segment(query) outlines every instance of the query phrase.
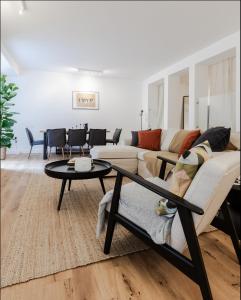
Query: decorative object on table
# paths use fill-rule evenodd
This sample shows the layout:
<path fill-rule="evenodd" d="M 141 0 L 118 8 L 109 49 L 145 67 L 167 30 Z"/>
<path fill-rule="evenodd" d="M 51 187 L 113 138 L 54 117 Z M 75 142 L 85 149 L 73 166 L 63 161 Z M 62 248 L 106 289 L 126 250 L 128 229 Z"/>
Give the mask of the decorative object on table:
<path fill-rule="evenodd" d="M 141 130 L 143 130 L 143 119 L 142 121 L 144 110 L 141 110 L 140 112 L 141 126 Z"/>
<path fill-rule="evenodd" d="M 76 172 L 89 172 L 92 168 L 92 159 L 88 157 L 82 157 L 80 158 L 76 158 L 75 161 L 74 168 Z"/>
<path fill-rule="evenodd" d="M 90 171 L 80 172 L 76 172 L 75 168 L 69 168 L 69 160 L 62 160 L 60 161 L 56 161 L 50 163 L 45 166 L 45 172 L 48 176 L 59 179 L 62 179 L 62 183 L 58 206 L 58 210 L 60 210 L 61 205 L 67 180 L 69 180 L 69 185 L 68 190 L 70 190 L 72 180 L 81 180 L 86 179 L 99 178 L 103 193 L 105 194 L 106 192 L 103 180 L 104 177 L 110 173 L 112 169 L 112 165 L 110 163 L 103 160 L 93 160 L 93 167 L 90 167 Z M 75 158 L 75 165 L 78 160 L 84 158 Z M 90 160 L 90 166 L 92 163 L 91 158 Z M 84 166 L 81 164 L 80 168 Z"/>
<path fill-rule="evenodd" d="M 47 144 L 49 148 L 49 151 L 48 158 L 50 158 L 51 152 L 51 148 L 54 147 L 58 147 L 62 149 L 62 154 L 64 159 L 64 148 L 66 144 L 66 130 L 65 128 L 61 128 L 59 129 L 48 129 L 47 132 Z"/>
<path fill-rule="evenodd" d="M 12 141 L 14 138 L 13 127 L 16 122 L 13 118 L 14 115 L 18 113 L 11 111 L 12 106 L 16 105 L 11 101 L 17 95 L 16 90 L 17 92 L 18 88 L 15 83 L 9 83 L 8 84 L 6 75 L 1 75 L 0 79 L 0 83 L 1 87 L 0 86 L 1 104 L 0 112 L 1 130 L 0 136 L 1 156 L 1 160 L 5 159 L 6 157 L 6 149 L 11 147 Z"/>
<path fill-rule="evenodd" d="M 70 157 L 71 157 L 72 151 L 72 147 L 79 146 L 84 156 L 84 151 L 83 147 L 86 143 L 86 134 L 87 134 L 85 129 L 69 129 L 68 132 L 68 144 Z"/>
<path fill-rule="evenodd" d="M 182 129 L 188 129 L 189 127 L 189 96 L 183 96 L 183 100 L 182 113 Z"/>
<path fill-rule="evenodd" d="M 97 146 L 106 145 L 106 129 L 90 129 L 89 134 L 89 139 L 88 143 L 90 147 Z"/>
<path fill-rule="evenodd" d="M 30 151 L 28 157 L 29 160 L 31 154 L 32 148 L 33 146 L 42 145 L 44 144 L 44 140 L 34 140 L 33 134 L 32 133 L 29 128 L 25 128 L 27 136 L 29 141 L 30 147 Z"/>
<path fill-rule="evenodd" d="M 89 92 L 73 91 L 72 98 L 72 108 L 75 109 L 81 109 L 98 110 L 99 108 L 99 93 L 97 92 Z"/>
<path fill-rule="evenodd" d="M 74 169 L 75 163 L 75 159 L 77 158 L 73 158 L 69 159 L 69 161 L 67 163 L 67 164 L 69 167 L 73 167 Z"/>
<path fill-rule="evenodd" d="M 115 129 L 115 131 L 113 135 L 113 138 L 112 139 L 108 139 L 107 138 L 106 143 L 112 143 L 113 145 L 117 145 L 119 142 L 122 130 L 123 129 L 117 129 L 119 128 Z"/>

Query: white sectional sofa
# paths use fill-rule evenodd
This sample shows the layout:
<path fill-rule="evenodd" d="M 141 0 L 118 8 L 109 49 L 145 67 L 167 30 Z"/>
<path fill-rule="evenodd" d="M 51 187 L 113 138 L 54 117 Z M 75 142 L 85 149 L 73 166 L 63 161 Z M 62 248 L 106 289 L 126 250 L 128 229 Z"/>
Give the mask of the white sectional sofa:
<path fill-rule="evenodd" d="M 149 150 L 143 149 L 136 147 L 130 146 L 131 140 L 126 140 L 122 142 L 122 145 L 116 145 L 96 146 L 89 151 L 93 159 L 102 159 L 108 161 L 114 165 L 116 165 L 131 172 L 139 175 L 144 178 L 153 177 L 153 176 L 147 167 L 147 164 L 144 157 L 147 152 L 154 152 Z M 173 129 L 169 129 L 167 130 L 163 130 L 162 135 L 160 146 L 160 151 L 155 151 L 156 155 L 160 155 L 164 157 L 168 158 L 174 161 L 178 161 L 178 153 L 170 152 L 168 148 L 172 138 L 177 130 Z M 239 133 L 232 133 L 230 140 L 240 151 L 240 137 Z M 115 175 L 114 171 L 109 175 Z M 218 154 L 222 154 L 222 152 L 217 152 L 217 156 Z"/>

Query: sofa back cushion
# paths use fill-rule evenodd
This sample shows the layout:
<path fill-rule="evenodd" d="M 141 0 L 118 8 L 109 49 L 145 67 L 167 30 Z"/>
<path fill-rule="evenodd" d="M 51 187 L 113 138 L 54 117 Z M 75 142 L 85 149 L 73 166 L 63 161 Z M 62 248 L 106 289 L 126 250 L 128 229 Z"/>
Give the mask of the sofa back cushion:
<path fill-rule="evenodd" d="M 197 234 L 202 233 L 211 222 L 227 196 L 235 180 L 240 175 L 240 157 L 238 151 L 234 151 L 230 152 L 227 152 L 210 159 L 202 165 L 191 184 L 186 193 L 184 199 L 198 206 L 204 210 L 204 215 L 193 214 L 194 222 Z M 171 231 L 171 246 L 177 250 L 182 252 L 186 246 L 186 241 L 178 212 L 177 212 L 174 218 Z"/>
<path fill-rule="evenodd" d="M 157 129 L 155 130 L 139 131 L 138 134 L 138 147 L 141 148 L 149 150 L 156 151 L 160 150 L 160 146 L 161 134 L 162 130 L 161 129 Z"/>

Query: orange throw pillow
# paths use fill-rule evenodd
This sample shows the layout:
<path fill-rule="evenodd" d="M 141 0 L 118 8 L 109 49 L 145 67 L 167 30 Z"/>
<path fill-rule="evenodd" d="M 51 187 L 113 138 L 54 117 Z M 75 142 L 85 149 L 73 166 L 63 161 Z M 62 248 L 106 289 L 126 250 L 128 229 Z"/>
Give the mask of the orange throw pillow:
<path fill-rule="evenodd" d="M 162 130 L 161 129 L 157 129 L 155 130 L 143 131 L 139 131 L 138 134 L 138 138 L 139 142 L 138 147 L 141 148 L 154 151 L 159 151 L 160 149 L 161 134 Z"/>
<path fill-rule="evenodd" d="M 192 145 L 199 136 L 201 135 L 200 130 L 195 130 L 193 131 L 192 131 L 185 137 L 183 141 L 179 152 L 178 157 L 180 157 L 185 151 L 190 149 Z"/>

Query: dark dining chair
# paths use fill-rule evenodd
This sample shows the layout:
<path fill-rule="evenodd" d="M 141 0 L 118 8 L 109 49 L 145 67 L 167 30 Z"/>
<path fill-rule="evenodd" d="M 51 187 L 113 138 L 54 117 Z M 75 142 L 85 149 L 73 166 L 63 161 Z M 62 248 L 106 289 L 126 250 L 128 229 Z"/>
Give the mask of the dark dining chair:
<path fill-rule="evenodd" d="M 59 129 L 48 129 L 47 132 L 47 143 L 49 150 L 48 155 L 48 159 L 50 158 L 51 152 L 51 148 L 54 147 L 58 147 L 62 149 L 62 154 L 64 159 L 64 148 L 66 144 L 66 130 L 65 128 L 61 128 Z"/>
<path fill-rule="evenodd" d="M 113 135 L 113 138 L 111 139 L 107 139 L 106 142 L 108 143 L 112 143 L 113 145 L 117 145 L 119 142 L 122 130 L 123 129 L 117 129 L 119 128 L 115 129 L 115 131 Z"/>
<path fill-rule="evenodd" d="M 90 129 L 89 134 L 89 139 L 88 143 L 90 147 L 96 146 L 99 145 L 106 145 L 106 129 Z"/>
<path fill-rule="evenodd" d="M 31 129 L 25 128 L 27 136 L 29 141 L 30 147 L 30 151 L 28 157 L 29 160 L 32 150 L 32 148 L 33 146 L 42 145 L 44 144 L 44 141 L 42 140 L 34 140 L 34 138 L 32 132 L 29 130 Z"/>
<path fill-rule="evenodd" d="M 69 129 L 68 132 L 68 140 L 67 145 L 68 143 L 70 156 L 71 158 L 72 151 L 72 147 L 77 146 L 79 146 L 83 154 L 84 154 L 84 150 L 83 147 L 86 143 L 87 142 L 86 137 L 87 133 L 85 129 Z"/>

